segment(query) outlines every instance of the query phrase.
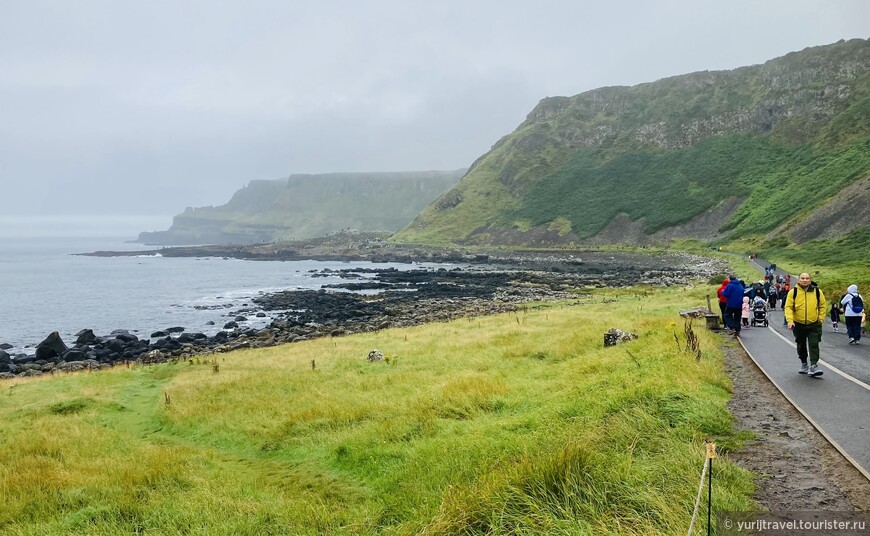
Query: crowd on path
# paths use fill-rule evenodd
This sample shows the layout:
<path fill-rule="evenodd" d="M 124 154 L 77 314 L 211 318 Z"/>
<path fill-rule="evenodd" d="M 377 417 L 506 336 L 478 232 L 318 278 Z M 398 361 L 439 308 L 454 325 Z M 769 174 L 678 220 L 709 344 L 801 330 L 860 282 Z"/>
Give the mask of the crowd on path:
<path fill-rule="evenodd" d="M 865 332 L 866 320 L 863 298 L 854 284 L 849 286 L 844 294 L 837 300 L 832 301 L 829 310 L 824 294 L 808 273 L 801 273 L 795 286 L 791 287 L 791 276 L 787 274 L 777 274 L 776 265 L 771 263 L 764 270 L 764 279 L 748 284 L 731 275 L 724 279 L 717 291 L 722 320 L 730 334 L 739 337 L 742 329 L 747 329 L 754 325 L 768 325 L 767 311 L 780 306 L 784 313 L 783 325 L 791 330 L 795 339 L 798 357 L 801 363 L 798 373 L 821 377 L 823 373 L 818 366 L 819 356 L 819 346 L 822 336 L 822 327 L 826 316 L 830 315 L 833 331 L 838 332 L 841 319 L 845 322 L 850 345 L 857 345 Z"/>

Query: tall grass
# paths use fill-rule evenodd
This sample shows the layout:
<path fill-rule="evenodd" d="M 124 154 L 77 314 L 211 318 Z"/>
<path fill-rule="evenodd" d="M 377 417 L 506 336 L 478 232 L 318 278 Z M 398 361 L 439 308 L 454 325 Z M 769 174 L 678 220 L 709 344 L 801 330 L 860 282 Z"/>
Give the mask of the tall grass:
<path fill-rule="evenodd" d="M 701 289 L 654 292 L 611 292 L 580 302 L 544 305 L 513 313 L 220 355 L 218 373 L 208 360 L 40 379 L 22 379 L 0 384 L 0 532 L 11 534 L 481 534 L 673 534 L 686 532 L 703 458 L 703 440 L 712 437 L 727 447 L 739 443 L 725 406 L 730 390 L 716 336 L 697 327 L 702 346 L 701 359 L 677 346 L 684 326 L 676 310 L 703 301 Z M 749 474 L 726 462 L 717 465 L 716 507 L 737 510 L 750 508 L 751 481 Z M 605 350 L 601 336 L 611 325 L 637 332 L 639 340 Z M 388 362 L 369 363 L 364 358 L 373 347 L 387 354 Z"/>

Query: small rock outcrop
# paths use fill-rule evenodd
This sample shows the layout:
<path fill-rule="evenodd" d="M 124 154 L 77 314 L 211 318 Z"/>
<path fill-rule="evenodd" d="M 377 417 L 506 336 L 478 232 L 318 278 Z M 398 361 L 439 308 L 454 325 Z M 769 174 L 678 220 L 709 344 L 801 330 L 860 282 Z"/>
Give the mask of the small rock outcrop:
<path fill-rule="evenodd" d="M 376 349 L 373 349 L 368 355 L 366 359 L 370 362 L 382 361 L 386 358 L 383 353 Z"/>
<path fill-rule="evenodd" d="M 633 340 L 638 338 L 637 334 L 624 331 L 614 327 L 608 330 L 604 335 L 604 346 L 609 347 L 617 345 L 627 341 Z"/>

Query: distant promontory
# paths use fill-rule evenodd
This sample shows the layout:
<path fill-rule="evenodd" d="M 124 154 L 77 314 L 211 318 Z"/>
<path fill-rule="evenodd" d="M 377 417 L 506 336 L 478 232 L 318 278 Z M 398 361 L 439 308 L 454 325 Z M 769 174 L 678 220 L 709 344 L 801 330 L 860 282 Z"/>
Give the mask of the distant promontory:
<path fill-rule="evenodd" d="M 294 174 L 285 179 L 271 180 L 254 180 L 234 194 L 227 204 L 215 207 L 189 207 L 173 218 L 173 224 L 167 231 L 141 232 L 137 242 L 153 245 L 255 243 L 282 240 L 300 240 L 327 235 L 345 229 L 365 231 L 397 231 L 412 221 L 422 209 L 459 182 L 466 169 L 448 171 Z"/>

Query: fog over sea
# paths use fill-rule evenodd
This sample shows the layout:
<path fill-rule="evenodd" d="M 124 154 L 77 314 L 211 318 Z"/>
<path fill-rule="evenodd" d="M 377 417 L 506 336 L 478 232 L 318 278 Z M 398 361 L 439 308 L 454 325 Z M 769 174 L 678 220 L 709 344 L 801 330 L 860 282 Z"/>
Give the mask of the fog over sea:
<path fill-rule="evenodd" d="M 73 347 L 77 331 L 90 327 L 99 337 L 118 329 L 126 329 L 140 338 L 148 338 L 152 332 L 180 325 L 188 331 L 213 335 L 236 316 L 231 313 L 252 305 L 251 298 L 263 293 L 299 289 L 318 289 L 325 285 L 349 281 L 335 276 L 312 278 L 312 271 L 374 266 L 403 269 L 420 268 L 417 264 L 351 262 L 287 261 L 250 261 L 216 258 L 164 258 L 159 256 L 105 257 L 76 256 L 72 254 L 104 250 L 143 250 L 146 246 L 126 242 L 136 235 L 122 237 L 16 236 L 0 231 L 0 343 L 12 344 L 9 354 L 35 353 L 35 346 L 53 331 L 58 331 L 66 344 Z M 246 315 L 250 320 L 239 324 L 257 327 L 266 326 L 272 319 Z"/>

